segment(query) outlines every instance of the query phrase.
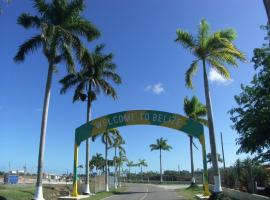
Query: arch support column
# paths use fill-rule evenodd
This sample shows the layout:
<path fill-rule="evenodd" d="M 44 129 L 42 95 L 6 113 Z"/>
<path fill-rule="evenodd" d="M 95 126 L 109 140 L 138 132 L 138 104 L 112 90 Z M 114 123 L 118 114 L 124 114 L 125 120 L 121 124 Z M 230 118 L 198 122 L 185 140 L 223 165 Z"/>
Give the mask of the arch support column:
<path fill-rule="evenodd" d="M 79 147 L 76 142 L 75 140 L 74 151 L 74 158 L 73 173 L 73 184 L 72 197 L 77 197 L 78 195 L 78 182 L 77 184 L 78 180 L 77 170 L 78 166 L 78 147 Z"/>
<path fill-rule="evenodd" d="M 204 192 L 204 196 L 210 196 L 211 194 L 209 190 L 208 177 L 207 163 L 206 156 L 206 150 L 205 139 L 204 134 L 202 134 L 199 139 L 202 147 L 202 151 L 203 163 L 203 184 Z"/>

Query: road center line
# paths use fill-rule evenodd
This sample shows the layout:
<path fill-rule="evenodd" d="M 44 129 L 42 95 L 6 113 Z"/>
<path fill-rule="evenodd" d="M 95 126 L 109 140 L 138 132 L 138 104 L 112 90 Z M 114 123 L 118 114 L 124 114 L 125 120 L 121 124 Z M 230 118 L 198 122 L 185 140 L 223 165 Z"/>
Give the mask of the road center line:
<path fill-rule="evenodd" d="M 143 200 L 147 197 L 149 189 L 148 191 L 148 186 L 145 194 L 145 195 L 138 200 Z"/>

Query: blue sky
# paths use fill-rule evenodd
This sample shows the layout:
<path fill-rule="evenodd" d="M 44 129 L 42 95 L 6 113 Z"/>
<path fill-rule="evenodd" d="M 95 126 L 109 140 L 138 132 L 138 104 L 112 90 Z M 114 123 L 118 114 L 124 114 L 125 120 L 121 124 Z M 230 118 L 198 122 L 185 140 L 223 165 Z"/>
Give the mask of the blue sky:
<path fill-rule="evenodd" d="M 200 20 L 204 18 L 210 23 L 213 30 L 232 27 L 237 30 L 238 38 L 235 42 L 239 49 L 245 52 L 250 61 L 253 49 L 262 45 L 265 34 L 259 27 L 267 21 L 262 1 L 231 0 L 223 1 L 207 0 L 203 1 L 155 0 L 115 0 L 111 1 L 103 0 L 89 0 L 84 15 L 102 31 L 102 38 L 88 45 L 91 50 L 96 44 L 105 43 L 107 52 L 114 52 L 119 74 L 123 77 L 123 84 L 117 88 L 119 97 L 117 101 L 101 95 L 93 105 L 93 118 L 119 111 L 137 109 L 153 109 L 183 114 L 183 100 L 185 96 L 197 95 L 203 103 L 204 101 L 202 74 L 201 68 L 194 79 L 195 90 L 186 89 L 184 85 L 184 74 L 193 59 L 189 53 L 174 42 L 176 29 L 181 28 L 195 34 Z M 40 130 L 41 114 L 47 70 L 47 63 L 40 51 L 28 56 L 25 62 L 20 64 L 15 64 L 12 59 L 19 45 L 34 34 L 36 30 L 25 30 L 16 24 L 17 17 L 23 11 L 33 13 L 32 2 L 28 0 L 22 1 L 14 0 L 12 4 L 6 6 L 0 20 L 1 27 L 0 48 L 1 61 L 0 66 L 0 133 L 1 139 L 0 152 L 0 170 L 9 170 L 9 162 L 12 169 L 20 169 L 25 163 L 30 171 L 36 171 Z M 58 82 L 66 73 L 64 66 L 59 66 L 59 71 L 54 74 L 49 114 L 45 155 L 45 172 L 60 173 L 72 169 L 74 136 L 74 129 L 86 121 L 86 105 L 79 103 L 72 104 L 72 90 L 64 96 L 59 94 L 60 86 Z M 178 165 L 183 169 L 190 169 L 188 137 L 183 133 L 165 128 L 150 126 L 128 126 L 120 129 L 126 141 L 126 149 L 128 158 L 136 162 L 139 158 L 147 160 L 149 165 L 148 170 L 158 171 L 159 167 L 158 152 L 150 152 L 149 144 L 154 143 L 156 139 L 163 136 L 174 149 L 164 153 L 164 169 L 177 169 Z M 225 82 L 213 72 L 209 72 L 213 108 L 218 151 L 221 152 L 220 137 L 220 132 L 224 132 L 225 157 L 228 165 L 233 163 L 239 157 L 244 157 L 247 155 L 236 155 L 237 146 L 235 144 L 236 132 L 229 127 L 232 125 L 227 112 L 235 103 L 232 96 L 239 93 L 241 83 L 247 84 L 251 79 L 254 73 L 252 63 L 244 64 L 240 62 L 239 69 L 230 69 L 233 81 Z M 97 152 L 104 153 L 104 146 L 98 141 L 91 145 L 91 155 Z M 195 168 L 202 168 L 201 150 L 195 150 Z M 80 149 L 80 164 L 84 163 L 85 148 L 83 143 Z M 208 131 L 206 128 L 207 149 L 209 153 Z"/>

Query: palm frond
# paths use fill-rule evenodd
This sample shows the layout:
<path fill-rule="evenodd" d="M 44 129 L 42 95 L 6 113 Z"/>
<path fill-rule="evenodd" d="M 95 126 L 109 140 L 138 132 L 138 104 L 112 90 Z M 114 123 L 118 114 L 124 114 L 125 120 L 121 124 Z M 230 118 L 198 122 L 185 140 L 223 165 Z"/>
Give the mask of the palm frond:
<path fill-rule="evenodd" d="M 246 59 L 245 54 L 238 50 L 235 46 L 231 45 L 226 45 L 228 46 L 224 46 L 220 48 L 213 49 L 210 54 L 210 56 L 214 55 L 227 54 L 241 61 L 246 62 Z"/>
<path fill-rule="evenodd" d="M 155 144 L 151 144 L 150 147 L 151 151 L 159 149 L 159 147 Z"/>
<path fill-rule="evenodd" d="M 185 82 L 187 87 L 189 88 L 193 88 L 192 79 L 196 72 L 198 67 L 198 60 L 194 60 L 196 61 L 193 61 L 188 70 L 186 71 L 185 76 Z"/>
<path fill-rule="evenodd" d="M 77 14 L 84 10 L 85 6 L 84 4 L 84 0 L 74 0 L 70 1 L 67 5 L 67 13 L 71 14 L 70 15 L 70 16 L 79 15 Z"/>
<path fill-rule="evenodd" d="M 246 62 L 246 58 L 244 53 L 237 49 L 235 45 L 232 43 L 236 37 L 236 32 L 232 29 L 228 29 L 222 30 L 212 33 L 210 31 L 210 27 L 208 23 L 203 19 L 200 24 L 198 33 L 196 38 L 186 32 L 181 30 L 177 30 L 177 34 L 180 36 L 175 40 L 180 42 L 184 48 L 190 48 L 191 52 L 197 59 L 197 61 L 194 61 L 186 72 L 185 77 L 186 86 L 192 89 L 192 76 L 196 73 L 197 67 L 197 62 L 201 60 L 206 61 L 221 74 L 226 78 L 231 77 L 228 71 L 224 65 L 227 64 L 233 66 L 237 66 L 237 60 Z"/>
<path fill-rule="evenodd" d="M 66 93 L 67 89 L 68 89 L 73 86 L 75 86 L 78 82 L 78 78 L 77 76 L 79 75 L 75 74 L 69 74 L 63 78 L 59 81 L 62 85 L 62 87 L 60 91 L 61 95 L 62 94 Z"/>
<path fill-rule="evenodd" d="M 120 76 L 117 74 L 113 72 L 109 71 L 105 71 L 104 70 L 103 75 L 106 79 L 111 80 L 116 84 L 121 84 L 122 81 Z"/>
<path fill-rule="evenodd" d="M 87 38 L 88 41 L 92 41 L 97 38 L 101 35 L 98 29 L 92 24 L 89 21 L 85 20 L 81 19 L 83 20 L 79 20 L 75 21 L 67 26 L 67 29 L 71 31 L 73 33 L 77 35 L 79 35 Z"/>
<path fill-rule="evenodd" d="M 42 46 L 42 39 L 41 35 L 36 35 L 24 43 L 20 46 L 18 51 L 14 58 L 15 62 L 20 62 L 25 60 L 25 56 L 30 52 L 32 53 L 33 52 L 37 49 Z"/>
<path fill-rule="evenodd" d="M 76 87 L 73 98 L 73 102 L 81 100 L 81 101 L 85 101 L 86 99 L 86 95 L 84 93 L 85 84 L 87 83 L 83 82 L 79 82 L 79 83 Z"/>
<path fill-rule="evenodd" d="M 41 25 L 41 21 L 39 17 L 37 16 L 33 16 L 28 13 L 23 13 L 18 17 L 17 22 L 18 24 L 23 26 L 23 27 L 27 29 L 30 28 L 39 28 Z"/>
<path fill-rule="evenodd" d="M 226 79 L 229 80 L 230 78 L 230 74 L 228 70 L 227 70 L 225 66 L 224 66 L 217 60 L 211 59 L 206 60 L 208 61 L 208 62 L 214 70 L 215 70 Z"/>
<path fill-rule="evenodd" d="M 206 20 L 204 19 L 202 19 L 199 26 L 198 39 L 197 43 L 199 43 L 202 48 L 204 48 L 207 42 L 209 36 L 210 30 L 210 26 Z"/>
<path fill-rule="evenodd" d="M 39 13 L 43 14 L 48 11 L 50 7 L 49 4 L 46 3 L 45 0 L 34 0 L 34 8 L 35 8 L 37 9 Z"/>
<path fill-rule="evenodd" d="M 185 48 L 193 49 L 195 46 L 195 42 L 192 35 L 189 33 L 185 31 L 178 29 L 177 31 L 176 29 L 177 39 L 176 37 L 175 42 L 178 42 Z"/>
<path fill-rule="evenodd" d="M 74 70 L 75 65 L 73 60 L 71 50 L 69 46 L 65 45 L 63 45 L 62 49 L 61 47 L 62 52 L 62 56 L 61 54 L 62 60 L 66 63 L 67 69 L 67 71 L 70 73 L 75 73 L 75 68 Z"/>
<path fill-rule="evenodd" d="M 217 60 L 221 63 L 228 64 L 232 66 L 238 67 L 238 65 L 235 57 L 234 56 L 224 52 L 213 52 L 209 57 L 208 59 L 212 59 Z"/>
<path fill-rule="evenodd" d="M 114 98 L 112 99 L 116 99 L 117 98 L 117 94 L 116 91 L 107 81 L 103 80 L 99 80 L 99 84 L 102 89 L 102 92 L 103 90 L 105 94 L 110 96 Z"/>
<path fill-rule="evenodd" d="M 218 31 L 218 35 L 219 33 L 220 37 L 225 38 L 231 42 L 235 40 L 237 37 L 237 33 L 232 29 L 226 29 L 224 30 Z"/>

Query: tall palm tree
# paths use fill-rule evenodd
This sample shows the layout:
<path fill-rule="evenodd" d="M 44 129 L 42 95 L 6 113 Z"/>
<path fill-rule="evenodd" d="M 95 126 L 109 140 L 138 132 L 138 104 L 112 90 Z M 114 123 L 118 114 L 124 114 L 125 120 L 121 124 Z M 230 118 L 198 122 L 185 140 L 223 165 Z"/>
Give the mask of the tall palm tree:
<path fill-rule="evenodd" d="M 116 164 L 118 167 L 118 177 L 119 181 L 118 182 L 118 186 L 121 187 L 121 179 L 120 181 L 121 177 L 121 168 L 124 162 L 127 162 L 128 160 L 126 156 L 126 153 L 124 149 L 119 149 L 118 156 L 116 159 Z"/>
<path fill-rule="evenodd" d="M 137 163 L 141 170 L 141 181 L 143 181 L 143 167 L 147 167 L 148 165 L 145 159 L 139 159 L 139 162 Z"/>
<path fill-rule="evenodd" d="M 78 101 L 86 102 L 87 109 L 86 116 L 86 122 L 89 122 L 91 119 L 91 109 L 93 101 L 97 100 L 97 96 L 102 90 L 103 93 L 116 99 L 117 95 L 115 90 L 109 81 L 111 81 L 116 84 L 120 84 L 121 80 L 120 76 L 115 72 L 117 66 L 112 62 L 113 58 L 113 54 L 103 54 L 102 51 L 104 49 L 104 45 L 97 45 L 94 51 L 91 55 L 86 51 L 84 55 L 80 61 L 82 68 L 79 72 L 70 74 L 59 81 L 62 85 L 61 94 L 65 94 L 68 89 L 75 88 L 73 99 L 73 102 Z M 90 194 L 89 179 L 89 168 L 87 164 L 89 161 L 89 156 L 90 142 L 88 138 L 86 141 L 86 178 L 84 194 Z"/>
<path fill-rule="evenodd" d="M 116 164 L 117 160 L 116 162 L 117 156 L 117 147 L 120 151 L 121 150 L 125 152 L 125 150 L 123 146 L 121 146 L 125 144 L 125 142 L 120 134 L 118 135 L 113 139 L 113 143 L 111 147 L 114 148 L 114 154 L 115 152 L 114 159 L 114 169 L 115 167 L 114 176 L 114 186 L 116 190 L 117 188 L 117 162 Z"/>
<path fill-rule="evenodd" d="M 196 121 L 203 124 L 204 125 L 208 126 L 208 122 L 202 117 L 205 117 L 207 115 L 207 111 L 206 106 L 201 103 L 198 99 L 198 98 L 194 96 L 190 99 L 187 98 L 189 97 L 185 97 L 184 102 L 184 111 L 187 117 Z M 192 178 L 191 181 L 191 186 L 195 184 L 194 170 L 193 151 L 193 144 L 194 144 L 193 140 L 193 136 L 189 135 L 190 141 L 190 151 L 191 169 Z"/>
<path fill-rule="evenodd" d="M 45 143 L 47 122 L 50 96 L 53 73 L 60 62 L 65 64 L 69 72 L 74 72 L 74 61 L 73 56 L 74 54 L 79 61 L 85 51 L 86 51 L 81 41 L 82 37 L 90 41 L 96 38 L 100 35 L 99 31 L 86 19 L 81 14 L 85 7 L 83 0 L 53 0 L 48 3 L 43 0 L 34 0 L 34 7 L 38 14 L 36 15 L 31 15 L 28 13 L 22 13 L 18 18 L 17 23 L 27 29 L 34 28 L 37 30 L 37 34 L 22 44 L 19 48 L 17 53 L 14 58 L 15 62 L 20 62 L 24 61 L 27 54 L 35 52 L 39 48 L 41 49 L 48 62 L 48 70 L 46 86 L 44 100 L 42 118 L 39 150 L 37 176 L 36 188 L 34 200 L 43 199 L 42 184 L 42 180 L 43 166 Z"/>
<path fill-rule="evenodd" d="M 173 148 L 171 146 L 167 144 L 167 140 L 165 138 L 164 140 L 162 136 L 161 138 L 157 139 L 156 140 L 156 144 L 151 144 L 150 147 L 151 151 L 155 150 L 159 150 L 160 154 L 160 183 L 164 182 L 163 181 L 162 170 L 162 150 L 167 151 L 168 151 Z"/>
<path fill-rule="evenodd" d="M 134 167 L 135 163 L 133 161 L 129 161 L 129 159 L 126 164 L 126 165 L 129 169 L 129 176 L 131 173 L 131 167 Z"/>
<path fill-rule="evenodd" d="M 181 44 L 185 48 L 189 50 L 196 58 L 192 63 L 189 68 L 186 72 L 185 76 L 186 86 L 192 89 L 192 76 L 196 73 L 198 66 L 199 62 L 202 62 L 203 69 L 204 87 L 205 96 L 207 109 L 207 115 L 209 127 L 209 134 L 213 166 L 214 170 L 214 181 L 215 185 L 214 189 L 214 193 L 218 193 L 222 191 L 220 180 L 220 173 L 219 171 L 216 150 L 215 136 L 210 97 L 208 81 L 206 65 L 207 64 L 213 69 L 215 70 L 225 78 L 230 80 L 230 73 L 224 65 L 228 65 L 237 66 L 237 60 L 245 61 L 245 57 L 243 53 L 236 48 L 233 42 L 236 38 L 236 32 L 232 29 L 221 30 L 210 34 L 210 27 L 206 21 L 207 20 L 202 20 L 200 24 L 198 34 L 196 38 L 189 33 L 185 31 L 177 29 L 177 37 L 175 41 Z"/>
<path fill-rule="evenodd" d="M 105 179 L 106 189 L 107 193 L 109 191 L 108 176 L 108 155 L 109 145 L 110 147 L 113 143 L 113 138 L 118 137 L 119 137 L 120 133 L 118 129 L 114 128 L 112 129 L 110 129 L 105 132 L 101 134 L 100 133 L 102 142 L 105 146 Z M 95 141 L 95 139 L 100 135 L 97 135 L 92 137 L 92 140 Z"/>

